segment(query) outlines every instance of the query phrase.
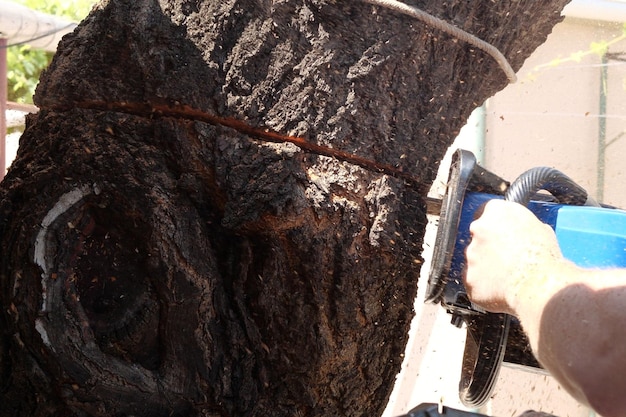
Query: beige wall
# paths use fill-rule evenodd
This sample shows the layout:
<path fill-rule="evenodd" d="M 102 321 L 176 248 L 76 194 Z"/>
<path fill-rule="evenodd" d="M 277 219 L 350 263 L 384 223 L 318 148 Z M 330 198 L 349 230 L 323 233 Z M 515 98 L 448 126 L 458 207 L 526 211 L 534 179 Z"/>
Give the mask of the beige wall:
<path fill-rule="evenodd" d="M 601 67 L 600 57 L 595 54 L 588 55 L 579 62 L 567 62 L 533 71 L 536 66 L 550 62 L 556 58 L 566 58 L 577 51 L 589 49 L 592 42 L 613 39 L 622 34 L 622 25 L 567 19 L 555 28 L 548 41 L 533 54 L 518 73 L 519 81 L 488 100 L 486 114 L 485 167 L 511 180 L 530 167 L 544 165 L 557 167 L 586 188 L 592 195 L 597 196 L 599 123 L 602 116 L 599 110 Z M 606 119 L 606 137 L 608 142 L 626 130 L 626 63 L 611 59 L 608 66 L 608 87 Z M 604 202 L 626 207 L 626 136 L 608 147 L 606 151 Z M 609 52 L 626 51 L 626 40 L 611 46 Z"/>

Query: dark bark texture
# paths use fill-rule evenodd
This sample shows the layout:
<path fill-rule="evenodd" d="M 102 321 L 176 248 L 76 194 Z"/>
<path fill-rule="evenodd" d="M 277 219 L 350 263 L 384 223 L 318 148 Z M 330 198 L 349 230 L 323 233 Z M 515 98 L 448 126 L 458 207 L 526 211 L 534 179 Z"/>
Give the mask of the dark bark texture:
<path fill-rule="evenodd" d="M 29 118 L 16 161 L 0 187 L 0 415 L 22 416 L 377 416 L 383 411 L 402 360 L 419 275 L 422 240 L 426 222 L 423 198 L 443 155 L 471 111 L 508 82 L 490 55 L 414 19 L 358 0 L 108 0 L 100 3 L 74 33 L 65 37 L 35 96 L 41 112 Z M 406 1 L 497 46 L 517 69 L 557 23 L 566 0 L 470 1 Z M 391 166 L 415 179 L 411 182 L 288 144 L 263 140 L 266 130 Z"/>

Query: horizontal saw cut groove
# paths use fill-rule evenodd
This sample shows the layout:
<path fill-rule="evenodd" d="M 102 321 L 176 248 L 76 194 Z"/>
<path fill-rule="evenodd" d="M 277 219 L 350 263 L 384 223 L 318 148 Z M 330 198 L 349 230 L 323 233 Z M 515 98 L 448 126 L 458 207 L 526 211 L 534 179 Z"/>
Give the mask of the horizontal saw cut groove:
<path fill-rule="evenodd" d="M 226 127 L 254 138 L 273 143 L 289 143 L 293 144 L 305 152 L 322 156 L 332 157 L 340 161 L 351 163 L 369 171 L 385 174 L 405 181 L 425 195 L 429 189 L 423 185 L 423 181 L 400 169 L 390 165 L 378 162 L 344 151 L 312 143 L 300 137 L 285 135 L 266 129 L 253 127 L 240 120 L 217 116 L 186 105 L 176 104 L 152 104 L 136 102 L 120 102 L 116 103 L 100 101 L 82 101 L 70 106 L 51 106 L 50 110 L 61 111 L 67 111 L 72 108 L 87 110 L 109 111 L 128 114 L 143 117 L 167 117 L 192 121 L 197 121 Z"/>

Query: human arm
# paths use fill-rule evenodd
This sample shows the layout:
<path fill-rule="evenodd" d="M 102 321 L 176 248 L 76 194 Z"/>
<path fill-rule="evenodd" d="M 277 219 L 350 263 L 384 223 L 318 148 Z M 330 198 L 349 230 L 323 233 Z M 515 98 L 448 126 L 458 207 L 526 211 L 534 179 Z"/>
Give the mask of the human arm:
<path fill-rule="evenodd" d="M 590 270 L 579 268 L 562 257 L 554 232 L 550 227 L 540 222 L 530 211 L 518 204 L 497 200 L 486 203 L 482 216 L 470 225 L 472 241 L 467 250 L 466 288 L 471 299 L 488 310 L 496 312 L 504 312 L 517 316 L 527 334 L 536 357 L 575 398 L 589 405 L 606 417 L 626 415 L 626 330 L 626 270 Z"/>

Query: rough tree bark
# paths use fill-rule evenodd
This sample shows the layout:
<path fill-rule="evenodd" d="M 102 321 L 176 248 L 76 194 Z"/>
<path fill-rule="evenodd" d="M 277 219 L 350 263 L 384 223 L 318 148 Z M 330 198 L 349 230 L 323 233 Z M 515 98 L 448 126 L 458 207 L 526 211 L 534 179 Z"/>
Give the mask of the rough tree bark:
<path fill-rule="evenodd" d="M 376 416 L 382 412 L 401 363 L 417 285 L 425 220 L 423 198 L 445 151 L 473 108 L 507 84 L 505 75 L 490 55 L 414 19 L 358 0 L 103 0 L 73 34 L 66 37 L 36 93 L 39 114 L 29 117 L 17 159 L 0 189 L 0 328 L 0 414 L 16 416 L 82 415 L 101 416 Z M 516 70 L 549 33 L 566 1 L 406 1 L 497 46 Z M 328 147 L 396 168 L 400 174 L 316 154 Z M 300 138 L 323 147 L 306 151 L 292 144 L 271 142 L 265 131 Z"/>

